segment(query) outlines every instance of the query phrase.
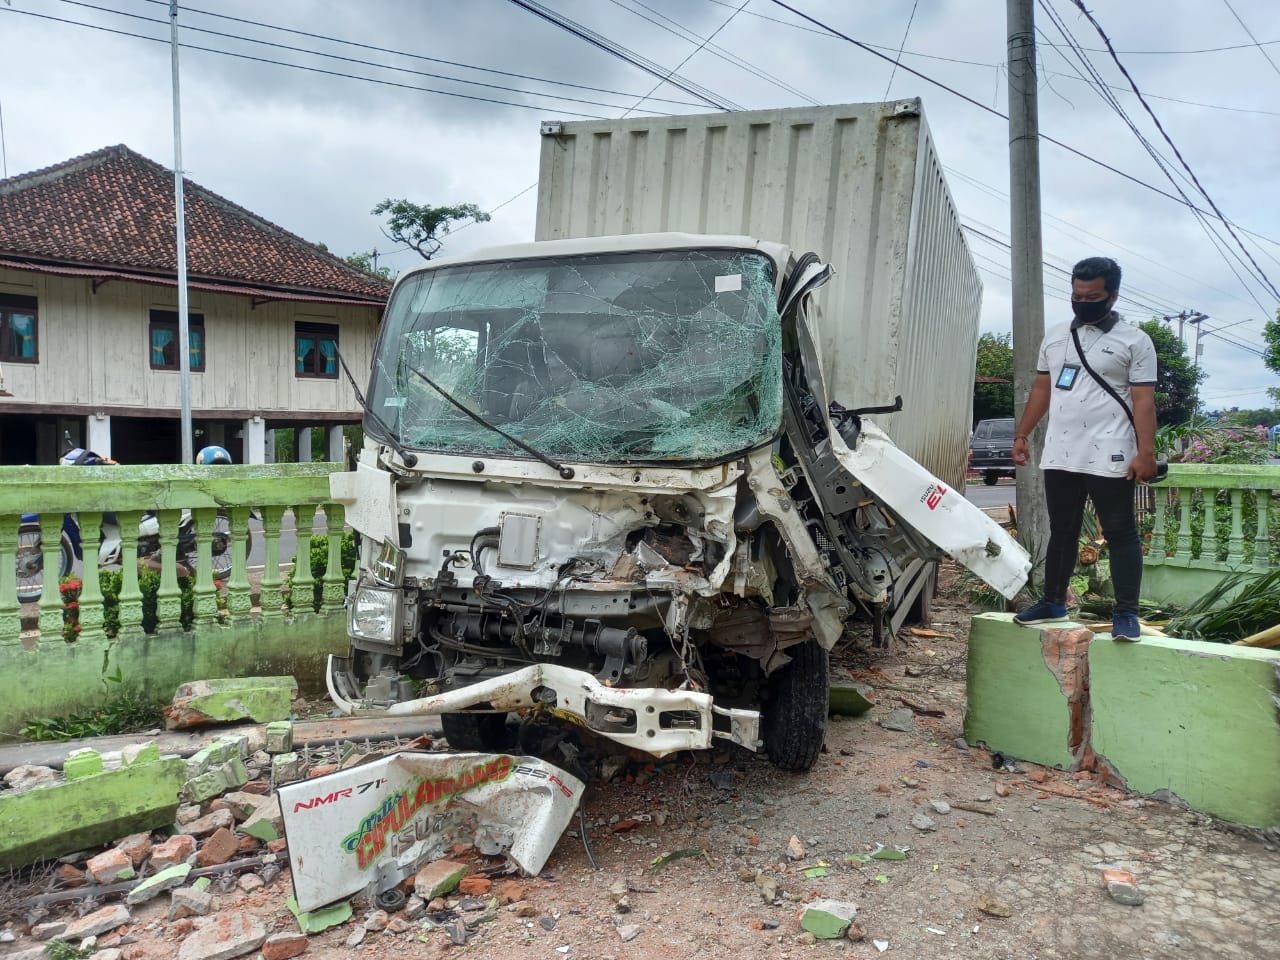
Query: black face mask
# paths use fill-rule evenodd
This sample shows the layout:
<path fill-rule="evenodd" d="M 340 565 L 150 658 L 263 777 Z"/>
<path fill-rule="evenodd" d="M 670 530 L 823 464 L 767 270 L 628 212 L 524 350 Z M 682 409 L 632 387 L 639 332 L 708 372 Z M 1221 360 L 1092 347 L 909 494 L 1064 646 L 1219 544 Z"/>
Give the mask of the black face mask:
<path fill-rule="evenodd" d="M 1096 324 L 1105 318 L 1110 312 L 1110 306 L 1108 301 L 1088 302 L 1076 301 L 1072 300 L 1071 304 L 1075 318 L 1081 323 L 1091 325 Z"/>

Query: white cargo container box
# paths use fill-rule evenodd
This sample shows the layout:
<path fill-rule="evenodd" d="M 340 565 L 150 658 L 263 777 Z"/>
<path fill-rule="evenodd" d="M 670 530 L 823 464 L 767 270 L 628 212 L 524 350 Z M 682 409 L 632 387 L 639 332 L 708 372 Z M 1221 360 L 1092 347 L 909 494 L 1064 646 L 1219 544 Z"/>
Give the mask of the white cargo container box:
<path fill-rule="evenodd" d="M 702 115 L 543 124 L 536 231 L 537 240 L 673 231 L 745 235 L 788 243 L 796 255 L 811 250 L 834 267 L 835 277 L 820 294 L 823 316 L 822 347 L 832 396 L 849 409 L 889 405 L 901 395 L 903 411 L 875 418 L 896 444 L 942 479 L 960 486 L 966 469 L 981 294 L 981 285 L 918 99 L 900 101 Z"/>

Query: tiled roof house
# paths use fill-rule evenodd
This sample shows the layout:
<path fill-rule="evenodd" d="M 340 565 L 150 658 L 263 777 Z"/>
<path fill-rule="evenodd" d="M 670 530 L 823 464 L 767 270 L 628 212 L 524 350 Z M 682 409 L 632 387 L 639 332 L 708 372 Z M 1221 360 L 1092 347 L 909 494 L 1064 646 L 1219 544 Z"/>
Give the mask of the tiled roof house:
<path fill-rule="evenodd" d="M 0 362 L 6 395 L 0 394 L 0 463 L 55 462 L 63 431 L 100 452 L 131 462 L 174 460 L 180 447 L 175 221 L 172 172 L 121 144 L 0 182 Z M 367 370 L 377 321 L 392 284 L 360 269 L 187 179 L 185 183 L 192 404 L 197 446 L 220 442 L 241 462 L 260 462 L 271 455 L 269 431 L 281 427 L 327 426 L 333 452 L 340 450 L 340 426 L 360 421 L 361 412 L 336 360 L 339 349 L 354 371 Z"/>

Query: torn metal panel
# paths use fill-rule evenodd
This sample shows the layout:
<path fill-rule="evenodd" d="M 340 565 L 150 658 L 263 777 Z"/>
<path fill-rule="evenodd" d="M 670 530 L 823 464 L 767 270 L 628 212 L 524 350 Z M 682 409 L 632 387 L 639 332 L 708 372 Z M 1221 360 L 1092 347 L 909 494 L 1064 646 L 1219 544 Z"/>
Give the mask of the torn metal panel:
<path fill-rule="evenodd" d="M 504 855 L 525 874 L 537 874 L 542 868 L 579 804 L 585 784 L 564 770 L 534 758 L 503 755 L 399 752 L 361 765 L 279 788 L 296 903 L 304 913 L 358 893 L 373 895 L 396 886 L 426 862 L 444 855 L 454 843 L 474 843 L 483 854 Z"/>

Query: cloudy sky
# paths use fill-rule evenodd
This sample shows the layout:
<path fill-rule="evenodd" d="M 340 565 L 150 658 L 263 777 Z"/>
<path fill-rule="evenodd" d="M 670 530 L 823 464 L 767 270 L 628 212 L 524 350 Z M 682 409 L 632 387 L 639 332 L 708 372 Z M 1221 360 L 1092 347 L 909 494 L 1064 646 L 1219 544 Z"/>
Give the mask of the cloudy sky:
<path fill-rule="evenodd" d="M 276 0 L 191 0 L 180 5 L 184 165 L 193 180 L 340 254 L 379 249 L 382 264 L 404 270 L 418 258 L 386 240 L 369 211 L 384 196 L 435 204 L 473 202 L 494 213 L 492 221 L 457 232 L 444 253 L 532 238 L 538 161 L 541 118 L 617 117 L 652 89 L 638 114 L 706 112 L 697 98 L 573 36 L 507 0 Z M 1061 269 L 1083 256 L 1106 253 L 1123 263 L 1129 318 L 1202 311 L 1206 407 L 1261 406 L 1277 380 L 1257 358 L 1262 324 L 1277 311 L 1280 261 L 1280 5 L 1273 0 L 1092 0 L 1091 9 L 1186 162 L 1240 237 L 1247 255 L 1220 225 L 1210 232 L 1183 203 L 1159 194 L 1177 192 L 1065 44 L 1064 27 L 1137 127 L 1172 168 L 1178 162 L 1073 0 L 1036 0 L 1042 74 L 1041 131 L 1134 178 L 1128 179 L 1046 142 L 1041 147 L 1048 321 L 1066 316 L 1069 284 Z M 1010 330 L 1007 126 L 997 117 L 814 26 L 767 0 L 543 0 L 546 6 L 714 94 L 750 109 L 921 97 L 984 281 L 983 330 Z M 167 3 L 162 0 L 0 0 L 0 85 L 5 169 L 10 177 L 121 141 L 167 166 L 173 157 Z M 788 0 L 790 6 L 892 56 L 902 47 L 901 63 L 1001 112 L 1007 111 L 1004 3 L 999 0 Z M 1177 185 L 1209 208 L 1178 166 Z"/>

